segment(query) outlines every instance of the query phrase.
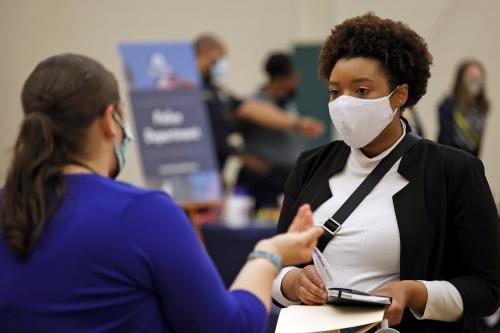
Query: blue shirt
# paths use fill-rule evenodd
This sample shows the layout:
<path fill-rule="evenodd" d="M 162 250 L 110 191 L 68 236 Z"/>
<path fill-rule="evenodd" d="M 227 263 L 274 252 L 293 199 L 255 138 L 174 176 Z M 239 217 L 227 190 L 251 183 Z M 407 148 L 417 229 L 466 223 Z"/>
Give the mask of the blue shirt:
<path fill-rule="evenodd" d="M 266 324 L 265 306 L 252 294 L 242 290 L 230 292 L 226 290 L 214 266 L 201 246 L 192 226 L 180 208 L 164 193 L 142 189 L 96 175 L 67 175 L 67 194 L 54 216 L 46 222 L 42 235 L 28 259 L 17 258 L 8 248 L 0 236 L 0 329 L 2 333 L 45 332 L 217 332 L 262 332 Z"/>

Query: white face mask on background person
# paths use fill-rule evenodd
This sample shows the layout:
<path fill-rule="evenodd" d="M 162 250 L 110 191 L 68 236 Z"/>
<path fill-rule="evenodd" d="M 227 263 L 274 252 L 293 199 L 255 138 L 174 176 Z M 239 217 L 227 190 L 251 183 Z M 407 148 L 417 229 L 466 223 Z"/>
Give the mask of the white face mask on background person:
<path fill-rule="evenodd" d="M 469 93 L 470 95 L 475 96 L 479 95 L 479 94 L 483 88 L 483 81 L 480 79 L 476 79 L 474 80 L 468 80 L 464 81 L 464 85 L 466 89 Z"/>
<path fill-rule="evenodd" d="M 333 124 L 343 140 L 346 144 L 353 148 L 360 148 L 365 146 L 374 140 L 385 128 L 393 119 L 397 111 L 392 109 L 389 98 L 396 90 L 399 86 L 398 85 L 389 95 L 375 99 L 365 99 L 343 95 L 328 103 L 329 113 Z"/>
<path fill-rule="evenodd" d="M 222 77 L 227 71 L 229 67 L 229 64 L 226 58 L 225 57 L 221 57 L 223 58 L 218 59 L 212 67 L 211 70 L 211 75 L 214 77 Z"/>

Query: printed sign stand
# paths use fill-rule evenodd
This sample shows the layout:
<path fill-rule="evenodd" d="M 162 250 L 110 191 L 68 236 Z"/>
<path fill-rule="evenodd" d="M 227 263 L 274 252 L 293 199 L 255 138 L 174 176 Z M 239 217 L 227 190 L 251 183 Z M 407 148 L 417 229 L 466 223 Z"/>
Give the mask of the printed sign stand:
<path fill-rule="evenodd" d="M 209 121 L 202 97 L 200 78 L 196 65 L 191 43 L 127 43 L 118 46 L 124 63 L 135 130 L 140 153 L 143 174 L 149 187 L 160 189 L 170 194 L 175 201 L 184 208 L 199 232 L 199 226 L 196 220 L 197 213 L 201 210 L 217 208 L 221 206 L 222 184 L 217 166 L 216 156 Z"/>

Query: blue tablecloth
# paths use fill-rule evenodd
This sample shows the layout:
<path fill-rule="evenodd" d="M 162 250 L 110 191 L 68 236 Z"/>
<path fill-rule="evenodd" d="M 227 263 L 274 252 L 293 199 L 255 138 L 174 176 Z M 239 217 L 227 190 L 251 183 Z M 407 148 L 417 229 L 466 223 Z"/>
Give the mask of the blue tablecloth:
<path fill-rule="evenodd" d="M 203 238 L 207 251 L 214 262 L 227 288 L 229 288 L 240 270 L 246 262 L 248 254 L 252 251 L 257 242 L 262 239 L 271 237 L 275 234 L 276 228 L 274 225 L 252 225 L 242 228 L 234 229 L 221 224 L 202 224 L 202 231 Z"/>
<path fill-rule="evenodd" d="M 251 225 L 243 228 L 235 229 L 230 228 L 222 224 L 203 224 L 201 228 L 206 249 L 216 266 L 227 288 L 229 288 L 240 270 L 246 262 L 248 254 L 252 251 L 256 243 L 262 239 L 272 237 L 276 231 L 276 227 L 273 225 L 260 226 L 262 225 Z M 275 331 L 277 320 L 279 313 L 279 308 L 274 306 L 269 317 L 267 332 L 270 333 Z"/>

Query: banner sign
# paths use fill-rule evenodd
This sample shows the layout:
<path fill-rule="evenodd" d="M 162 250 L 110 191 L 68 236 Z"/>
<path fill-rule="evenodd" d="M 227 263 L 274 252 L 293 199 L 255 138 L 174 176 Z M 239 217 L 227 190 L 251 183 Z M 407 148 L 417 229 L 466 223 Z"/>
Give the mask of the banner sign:
<path fill-rule="evenodd" d="M 164 189 L 178 202 L 211 202 L 220 200 L 222 191 L 211 130 L 202 97 L 199 77 L 191 44 L 187 43 L 164 43 L 160 44 L 120 44 L 119 49 L 124 61 L 137 142 L 139 147 L 143 172 L 149 186 Z"/>

